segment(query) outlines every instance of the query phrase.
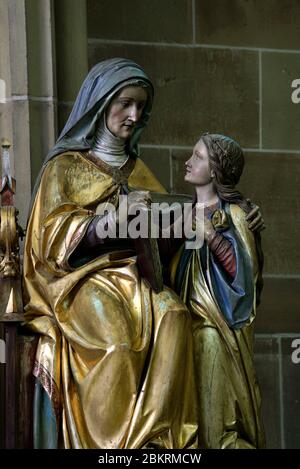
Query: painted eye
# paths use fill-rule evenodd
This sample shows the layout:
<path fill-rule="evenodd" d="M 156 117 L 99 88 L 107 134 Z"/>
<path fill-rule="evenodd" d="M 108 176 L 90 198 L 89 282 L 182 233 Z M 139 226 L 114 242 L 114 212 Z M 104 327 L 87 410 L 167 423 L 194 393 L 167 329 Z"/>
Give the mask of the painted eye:
<path fill-rule="evenodd" d="M 124 101 L 120 102 L 120 103 L 122 107 L 123 108 L 124 108 L 128 107 L 129 103 L 130 102 Z"/>

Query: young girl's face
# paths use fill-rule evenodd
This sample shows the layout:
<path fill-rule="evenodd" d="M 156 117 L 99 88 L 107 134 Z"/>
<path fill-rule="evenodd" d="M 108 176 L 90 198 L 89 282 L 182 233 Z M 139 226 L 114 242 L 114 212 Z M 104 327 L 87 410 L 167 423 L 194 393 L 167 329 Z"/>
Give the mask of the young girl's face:
<path fill-rule="evenodd" d="M 207 148 L 202 140 L 199 140 L 193 149 L 193 153 L 189 160 L 185 163 L 186 167 L 185 181 L 190 183 L 194 185 L 206 185 L 210 183 L 212 179 L 212 171 L 209 164 L 209 157 Z"/>

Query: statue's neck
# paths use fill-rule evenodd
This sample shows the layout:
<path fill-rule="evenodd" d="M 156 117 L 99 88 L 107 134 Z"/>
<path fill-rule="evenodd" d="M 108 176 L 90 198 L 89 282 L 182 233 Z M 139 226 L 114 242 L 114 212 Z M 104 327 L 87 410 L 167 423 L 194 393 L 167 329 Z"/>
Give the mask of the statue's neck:
<path fill-rule="evenodd" d="M 110 165 L 119 167 L 124 164 L 128 157 L 125 150 L 125 140 L 115 136 L 110 131 L 106 125 L 105 118 L 104 115 L 96 129 L 93 142 L 91 149 L 94 155 L 95 155 L 101 159 L 106 163 Z"/>
<path fill-rule="evenodd" d="M 215 205 L 218 201 L 218 196 L 214 186 L 212 182 L 209 183 L 202 186 L 196 186 L 196 199 L 198 203 L 201 203 L 207 206 Z"/>

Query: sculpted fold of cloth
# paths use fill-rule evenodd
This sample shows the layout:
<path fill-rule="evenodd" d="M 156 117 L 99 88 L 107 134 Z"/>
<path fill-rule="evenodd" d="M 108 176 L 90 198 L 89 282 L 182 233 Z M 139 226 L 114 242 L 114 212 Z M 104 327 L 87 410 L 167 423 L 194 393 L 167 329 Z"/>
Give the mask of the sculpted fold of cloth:
<path fill-rule="evenodd" d="M 131 188 L 164 192 L 163 188 L 137 155 L 137 142 L 150 113 L 153 91 L 151 83 L 139 66 L 126 59 L 113 59 L 101 63 L 94 67 L 84 82 L 68 121 L 57 143 L 47 157 L 34 191 L 27 231 L 24 259 L 24 292 L 26 304 L 26 316 L 29 326 L 40 335 L 34 372 L 36 379 L 34 410 L 34 430 L 35 448 L 197 448 L 197 411 L 192 350 L 191 318 L 186 306 L 172 290 L 166 287 L 159 293 L 155 293 L 142 278 L 137 267 L 135 250 L 129 239 L 116 248 L 109 243 L 91 247 L 85 237 L 89 226 L 96 216 L 98 203 L 109 202 L 116 205 L 124 181 Z M 146 91 L 146 101 L 141 108 L 139 119 L 132 117 L 120 132 L 129 135 L 121 149 L 116 139 L 111 151 L 104 148 L 104 142 L 97 133 L 104 116 L 110 118 L 109 106 L 128 87 L 136 87 Z M 119 167 L 113 164 L 114 154 Z M 113 175 L 108 169 L 114 165 Z"/>

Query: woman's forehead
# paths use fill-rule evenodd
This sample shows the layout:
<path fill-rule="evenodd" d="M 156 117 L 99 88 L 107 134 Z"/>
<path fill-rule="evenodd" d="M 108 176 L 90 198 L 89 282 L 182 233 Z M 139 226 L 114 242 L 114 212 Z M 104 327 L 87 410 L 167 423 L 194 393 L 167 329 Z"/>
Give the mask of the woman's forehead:
<path fill-rule="evenodd" d="M 148 96 L 147 92 L 145 88 L 141 86 L 136 86 L 130 85 L 121 89 L 117 95 L 117 97 L 127 98 L 139 100 L 146 100 Z"/>

